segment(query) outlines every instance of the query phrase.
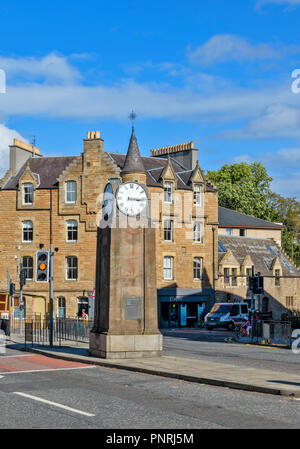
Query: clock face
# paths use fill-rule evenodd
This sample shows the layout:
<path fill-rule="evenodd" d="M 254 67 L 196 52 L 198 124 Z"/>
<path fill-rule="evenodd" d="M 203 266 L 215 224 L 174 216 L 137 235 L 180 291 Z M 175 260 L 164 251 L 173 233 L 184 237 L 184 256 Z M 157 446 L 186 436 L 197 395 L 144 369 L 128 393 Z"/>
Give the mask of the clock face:
<path fill-rule="evenodd" d="M 104 193 L 103 210 L 103 215 L 104 219 L 107 219 L 111 214 L 113 210 L 114 200 L 114 196 L 113 189 L 110 183 L 108 183 L 105 188 Z"/>
<path fill-rule="evenodd" d="M 129 182 L 120 185 L 117 194 L 117 202 L 119 210 L 123 213 L 130 216 L 137 216 L 143 212 L 147 205 L 147 195 L 145 189 L 139 184 L 135 182 Z"/>

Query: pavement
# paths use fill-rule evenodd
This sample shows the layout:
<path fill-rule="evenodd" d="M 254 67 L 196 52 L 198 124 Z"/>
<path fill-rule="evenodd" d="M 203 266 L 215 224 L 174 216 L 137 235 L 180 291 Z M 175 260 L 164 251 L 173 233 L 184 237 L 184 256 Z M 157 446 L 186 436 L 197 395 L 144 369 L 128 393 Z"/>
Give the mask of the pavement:
<path fill-rule="evenodd" d="M 69 341 L 63 346 L 52 346 L 54 347 L 27 344 L 26 350 L 50 357 L 67 361 L 87 364 L 128 371 L 181 380 L 191 382 L 260 393 L 293 397 L 300 397 L 300 375 L 294 372 L 275 372 L 271 370 L 248 366 L 238 366 L 199 358 L 177 357 L 166 355 L 154 358 L 132 359 L 105 359 L 89 356 L 88 343 L 79 343 Z M 7 346 L 16 349 L 25 350 L 24 340 L 17 336 L 13 336 L 7 339 Z M 266 351 L 271 350 L 276 351 L 276 348 L 266 348 Z"/>

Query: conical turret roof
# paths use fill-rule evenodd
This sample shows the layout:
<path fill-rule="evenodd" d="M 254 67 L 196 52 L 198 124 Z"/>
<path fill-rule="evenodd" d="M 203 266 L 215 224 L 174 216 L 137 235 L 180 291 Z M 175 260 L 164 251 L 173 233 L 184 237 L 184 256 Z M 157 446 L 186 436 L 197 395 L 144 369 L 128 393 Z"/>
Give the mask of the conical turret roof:
<path fill-rule="evenodd" d="M 146 171 L 140 154 L 136 137 L 134 132 L 134 128 L 133 126 L 129 145 L 122 173 L 131 173 L 133 172 L 146 173 Z"/>

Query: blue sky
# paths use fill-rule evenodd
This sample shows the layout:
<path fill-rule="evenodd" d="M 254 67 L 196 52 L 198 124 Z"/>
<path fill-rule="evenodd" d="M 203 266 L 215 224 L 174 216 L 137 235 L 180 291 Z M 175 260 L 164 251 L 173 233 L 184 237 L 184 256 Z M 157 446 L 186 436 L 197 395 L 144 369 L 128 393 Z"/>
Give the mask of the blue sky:
<path fill-rule="evenodd" d="M 0 173 L 8 167 L 8 147 L 14 136 L 31 142 L 33 134 L 44 155 L 78 155 L 82 150 L 82 141 L 88 130 L 100 130 L 107 151 L 126 152 L 130 135 L 130 123 L 128 116 L 132 108 L 137 112 L 136 132 L 142 155 L 149 155 L 150 149 L 194 140 L 199 152 L 200 165 L 204 170 L 220 168 L 224 163 L 261 161 L 273 177 L 272 189 L 285 196 L 300 197 L 300 95 L 292 92 L 292 72 L 300 67 L 300 0 L 212 0 L 208 2 L 200 0 L 84 0 L 40 2 L 36 0 L 2 0 L 0 7 L 0 69 L 6 73 L 6 93 L 0 93 Z"/>

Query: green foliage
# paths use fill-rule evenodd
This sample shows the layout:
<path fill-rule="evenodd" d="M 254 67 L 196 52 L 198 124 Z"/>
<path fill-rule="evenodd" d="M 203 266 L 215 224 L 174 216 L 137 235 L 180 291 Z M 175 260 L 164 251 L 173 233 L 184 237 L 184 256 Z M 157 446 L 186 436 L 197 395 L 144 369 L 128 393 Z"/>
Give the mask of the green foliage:
<path fill-rule="evenodd" d="M 294 198 L 285 198 L 278 194 L 270 191 L 270 183 L 272 179 L 268 174 L 266 168 L 261 163 L 255 162 L 250 164 L 246 163 L 238 163 L 230 165 L 226 164 L 220 170 L 207 172 L 207 178 L 213 182 L 218 189 L 219 197 L 219 205 L 242 213 L 269 221 L 283 223 L 286 227 L 282 236 L 282 246 L 287 253 L 294 261 L 296 265 L 300 264 L 300 203 Z"/>
<path fill-rule="evenodd" d="M 268 174 L 266 168 L 261 165 L 261 163 L 255 162 L 251 164 L 244 163 L 229 165 L 224 165 L 220 170 L 214 171 L 208 171 L 207 176 L 218 188 L 219 198 L 219 205 L 243 213 L 263 219 L 272 221 L 275 217 L 274 210 L 267 204 L 267 197 L 272 179 Z"/>
<path fill-rule="evenodd" d="M 300 311 L 298 310 L 289 310 L 288 316 L 288 320 L 292 323 L 291 324 L 292 329 L 300 329 Z"/>

